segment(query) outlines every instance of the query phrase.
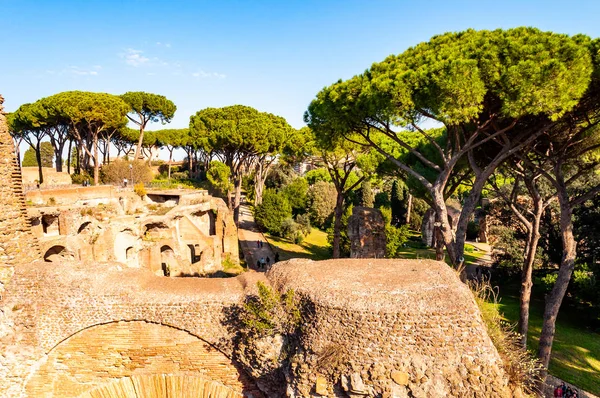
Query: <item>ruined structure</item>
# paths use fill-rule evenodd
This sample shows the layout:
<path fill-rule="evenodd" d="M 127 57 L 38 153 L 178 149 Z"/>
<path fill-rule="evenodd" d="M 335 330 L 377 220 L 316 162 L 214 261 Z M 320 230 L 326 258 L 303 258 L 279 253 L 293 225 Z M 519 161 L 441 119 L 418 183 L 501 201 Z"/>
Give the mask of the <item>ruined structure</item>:
<path fill-rule="evenodd" d="M 16 264 L 22 262 L 30 262 L 41 257 L 36 241 L 31 232 L 27 218 L 27 211 L 23 194 L 20 170 L 16 159 L 14 143 L 9 133 L 3 109 L 4 98 L 0 95 L 0 220 L 0 295 L 2 294 L 3 286 L 11 277 Z"/>
<path fill-rule="evenodd" d="M 3 159 L 0 168 L 2 206 L 12 218 L 2 218 L 3 235 L 0 244 L 4 288 L 0 301 L 0 397 L 157 397 L 176 396 L 247 397 L 384 397 L 512 397 L 500 359 L 485 330 L 472 294 L 449 267 L 440 262 L 350 259 L 325 261 L 295 260 L 276 264 L 267 275 L 250 272 L 234 278 L 166 278 L 150 267 L 130 267 L 128 262 L 109 261 L 115 243 L 101 261 L 74 260 L 85 245 L 73 246 L 68 255 L 45 252 L 45 262 L 28 225 L 22 195 L 14 181 L 20 181 L 3 121 L 0 115 L 0 140 Z M 301 326 L 286 334 L 280 329 L 252 336 L 240 333 L 240 312 L 245 299 L 256 294 L 257 281 L 280 292 L 295 290 Z M 42 234 L 41 241 L 55 239 L 80 241 L 74 231 L 100 227 L 110 230 L 119 223 L 117 216 L 71 213 L 61 211 L 43 230 L 44 216 L 52 215 L 50 210 L 40 209 Z M 151 216 L 151 224 L 187 219 L 212 208 L 210 202 L 182 204 L 180 200 L 167 214 Z M 148 227 L 148 217 L 140 215 L 139 228 L 159 245 L 167 235 Z M 80 223 L 89 216 L 95 219 L 82 229 Z M 174 231 L 188 228 L 181 222 Z M 119 204 L 125 212 L 129 205 Z"/>
<path fill-rule="evenodd" d="M 221 199 L 211 197 L 204 191 L 185 192 L 155 191 L 150 195 L 149 203 L 143 203 L 138 196 L 129 191 L 118 191 L 112 186 L 79 187 L 50 190 L 37 190 L 26 193 L 30 202 L 40 204 L 51 202 L 62 206 L 29 207 L 28 215 L 34 234 L 40 243 L 43 259 L 50 262 L 63 260 L 94 261 L 116 261 L 128 267 L 149 269 L 157 275 L 172 276 L 201 275 L 221 270 L 223 261 L 228 261 L 237 265 L 239 257 L 236 231 L 231 214 Z"/>
<path fill-rule="evenodd" d="M 378 209 L 355 206 L 352 211 L 352 215 L 349 219 L 348 224 L 348 234 L 351 245 L 351 258 L 384 258 L 386 253 L 386 245 L 385 222 L 381 213 Z"/>

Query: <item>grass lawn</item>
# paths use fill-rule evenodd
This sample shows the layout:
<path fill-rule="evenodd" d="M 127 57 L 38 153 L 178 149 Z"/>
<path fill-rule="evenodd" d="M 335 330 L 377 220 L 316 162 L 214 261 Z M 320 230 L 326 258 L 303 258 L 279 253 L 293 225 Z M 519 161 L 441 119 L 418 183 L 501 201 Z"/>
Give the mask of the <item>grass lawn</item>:
<path fill-rule="evenodd" d="M 412 242 L 409 241 L 405 247 L 401 250 L 399 254 L 399 258 L 410 259 L 435 259 L 435 248 L 424 248 L 416 247 L 412 246 Z M 465 246 L 465 251 L 464 255 L 465 259 L 465 265 L 472 264 L 477 262 L 479 258 L 483 257 L 486 254 L 480 251 L 468 243 Z M 446 261 L 449 261 L 446 255 Z"/>
<path fill-rule="evenodd" d="M 327 241 L 327 233 L 326 233 L 315 228 L 313 228 L 311 232 L 300 245 L 294 243 L 288 239 L 276 237 L 265 233 L 267 239 L 273 250 L 279 252 L 280 260 L 287 260 L 293 258 L 309 258 L 313 260 L 322 260 L 331 258 L 331 254 L 329 249 L 329 245 Z"/>
<path fill-rule="evenodd" d="M 568 309 L 562 308 L 557 321 L 551 360 L 549 370 L 551 374 L 595 395 L 600 395 L 600 334 L 592 332 L 576 326 L 568 319 Z M 528 337 L 528 345 L 533 352 L 537 352 L 542 325 L 543 309 L 543 301 L 533 299 L 530 311 L 530 323 Z M 518 292 L 513 288 L 505 288 L 500 291 L 501 299 L 498 305 L 506 320 L 511 323 L 517 323 L 519 314 L 519 303 Z"/>

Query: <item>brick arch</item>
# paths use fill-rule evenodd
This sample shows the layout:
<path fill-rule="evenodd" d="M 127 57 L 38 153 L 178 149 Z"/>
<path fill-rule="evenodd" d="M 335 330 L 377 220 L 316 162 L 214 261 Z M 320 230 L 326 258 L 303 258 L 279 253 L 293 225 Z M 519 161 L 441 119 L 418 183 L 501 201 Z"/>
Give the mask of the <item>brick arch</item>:
<path fill-rule="evenodd" d="M 95 398 L 99 397 L 130 398 L 154 397 L 158 398 L 165 397 L 198 397 L 227 398 L 243 398 L 242 394 L 228 387 L 216 382 L 193 376 L 186 376 L 162 374 L 156 375 L 148 375 L 132 376 L 113 381 L 82 394 L 77 398 Z"/>
<path fill-rule="evenodd" d="M 50 349 L 26 384 L 26 396 L 45 396 L 50 397 L 77 396 L 92 389 L 119 379 L 134 376 L 168 374 L 193 376 L 220 383 L 240 393 L 252 392 L 256 397 L 260 394 L 254 382 L 248 374 L 227 355 L 202 338 L 193 334 L 186 330 L 172 326 L 140 320 L 109 322 L 90 326 L 80 330 L 61 341 Z"/>

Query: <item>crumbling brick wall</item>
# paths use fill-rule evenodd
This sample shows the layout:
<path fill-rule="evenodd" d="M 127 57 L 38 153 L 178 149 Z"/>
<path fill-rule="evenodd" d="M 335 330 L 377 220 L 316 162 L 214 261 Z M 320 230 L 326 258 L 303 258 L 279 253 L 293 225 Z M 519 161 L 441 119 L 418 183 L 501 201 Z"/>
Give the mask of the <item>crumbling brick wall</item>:
<path fill-rule="evenodd" d="M 16 265 L 33 261 L 41 257 L 37 243 L 30 229 L 23 195 L 20 169 L 17 162 L 13 140 L 10 135 L 3 110 L 3 99 L 0 95 L 0 296 L 4 286 L 10 278 Z"/>

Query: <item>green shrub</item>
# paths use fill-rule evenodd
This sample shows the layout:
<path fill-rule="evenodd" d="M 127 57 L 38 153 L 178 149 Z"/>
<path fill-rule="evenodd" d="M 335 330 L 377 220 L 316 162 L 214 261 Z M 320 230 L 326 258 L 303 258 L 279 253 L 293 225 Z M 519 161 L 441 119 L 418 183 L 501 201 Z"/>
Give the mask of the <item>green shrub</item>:
<path fill-rule="evenodd" d="M 255 208 L 255 219 L 259 227 L 276 236 L 283 236 L 283 231 L 282 227 L 284 220 L 292 217 L 292 210 L 290 205 L 287 200 L 283 195 L 279 195 L 274 189 L 266 189 L 263 195 L 263 202 Z"/>
<path fill-rule="evenodd" d="M 408 225 L 403 225 L 399 227 L 395 227 L 388 224 L 386 227 L 386 257 L 390 258 L 394 258 L 400 255 L 401 249 L 404 245 L 408 239 L 409 235 L 409 230 Z"/>
<path fill-rule="evenodd" d="M 88 174 L 84 171 L 80 174 L 71 174 L 71 178 L 72 184 L 75 184 L 82 185 L 84 181 L 88 180 L 89 181 L 93 183 L 93 178 Z"/>
<path fill-rule="evenodd" d="M 293 333 L 300 324 L 301 316 L 300 310 L 293 290 L 288 290 L 284 294 L 280 294 L 262 282 L 257 282 L 258 294 L 248 297 L 242 308 L 240 319 L 247 333 L 262 335 L 287 334 Z"/>

